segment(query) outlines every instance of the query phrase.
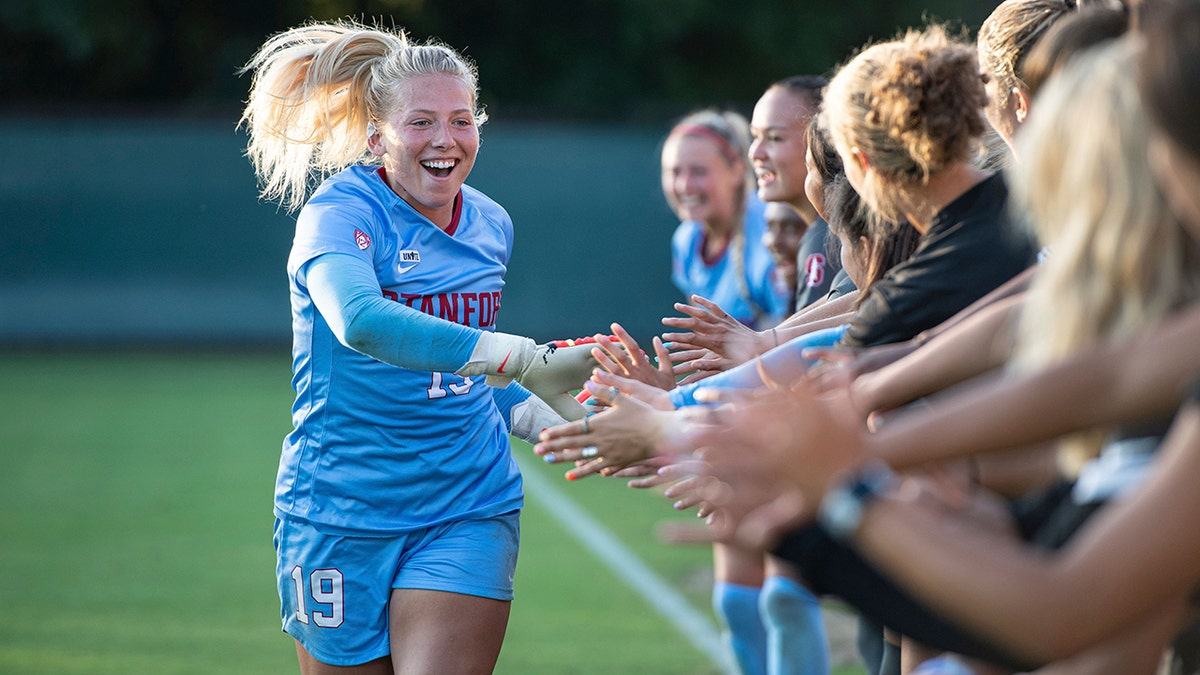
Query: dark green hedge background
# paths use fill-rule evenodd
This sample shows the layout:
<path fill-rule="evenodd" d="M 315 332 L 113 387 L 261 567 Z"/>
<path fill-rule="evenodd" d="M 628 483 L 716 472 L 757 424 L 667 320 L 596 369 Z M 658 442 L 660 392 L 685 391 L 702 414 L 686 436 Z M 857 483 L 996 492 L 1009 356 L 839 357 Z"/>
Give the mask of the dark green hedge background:
<path fill-rule="evenodd" d="M 658 144 L 673 119 L 694 107 L 716 105 L 749 111 L 768 83 L 791 74 L 828 72 L 870 37 L 888 37 L 928 15 L 956 19 L 972 31 L 995 3 L 759 0 L 737 3 L 708 0 L 213 0 L 193 4 L 164 0 L 7 0 L 0 4 L 0 277 L 0 346 L 285 343 L 289 333 L 285 262 L 292 235 L 292 218 L 257 200 L 254 176 L 242 153 L 245 140 L 235 127 L 248 80 L 235 73 L 268 35 L 307 20 L 361 15 L 408 27 L 417 39 L 436 36 L 477 60 L 490 121 L 484 128 L 480 159 L 469 182 L 502 203 L 513 217 L 518 234 L 498 327 L 544 339 L 592 334 L 618 320 L 647 341 L 679 296 L 669 281 L 669 240 L 676 223 L 659 193 Z"/>

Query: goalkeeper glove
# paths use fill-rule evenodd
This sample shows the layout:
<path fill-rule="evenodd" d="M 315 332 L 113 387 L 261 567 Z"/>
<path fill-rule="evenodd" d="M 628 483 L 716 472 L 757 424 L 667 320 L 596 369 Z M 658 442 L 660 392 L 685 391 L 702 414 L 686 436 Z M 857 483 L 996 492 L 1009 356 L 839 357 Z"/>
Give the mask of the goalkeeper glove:
<path fill-rule="evenodd" d="M 514 379 L 568 420 L 581 419 L 587 412 L 569 393 L 582 387 L 597 364 L 590 350 L 597 344 L 594 338 L 552 341 L 538 346 L 529 338 L 509 334 L 483 332 L 480 337 L 469 360 L 456 374 L 462 376 L 487 375 L 487 384 L 501 389 Z M 616 337 L 608 337 L 615 342 Z"/>

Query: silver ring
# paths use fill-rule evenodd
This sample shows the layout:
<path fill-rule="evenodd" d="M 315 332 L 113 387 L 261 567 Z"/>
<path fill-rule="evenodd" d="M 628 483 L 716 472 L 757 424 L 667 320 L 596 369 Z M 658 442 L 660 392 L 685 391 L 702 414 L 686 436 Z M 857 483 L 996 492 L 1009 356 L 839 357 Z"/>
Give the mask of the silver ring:
<path fill-rule="evenodd" d="M 609 386 L 609 392 L 610 402 L 613 402 L 617 399 L 621 392 L 619 388 L 615 386 Z"/>
<path fill-rule="evenodd" d="M 581 453 L 581 457 L 585 459 L 589 459 L 598 456 L 599 451 L 597 446 L 591 445 L 593 446 L 588 446 L 582 449 Z"/>
<path fill-rule="evenodd" d="M 582 421 L 582 434 L 586 435 L 590 433 L 589 421 L 588 417 L 585 416 Z"/>

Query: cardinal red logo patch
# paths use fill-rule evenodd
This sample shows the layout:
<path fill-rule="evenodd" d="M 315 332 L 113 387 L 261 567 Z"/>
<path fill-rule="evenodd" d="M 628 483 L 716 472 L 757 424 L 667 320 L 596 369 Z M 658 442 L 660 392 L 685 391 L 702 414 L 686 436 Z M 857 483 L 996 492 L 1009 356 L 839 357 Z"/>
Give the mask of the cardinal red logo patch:
<path fill-rule="evenodd" d="M 819 286 L 823 281 L 825 274 L 825 265 L 826 261 L 825 256 L 819 253 L 813 253 L 806 259 L 805 268 L 806 285 L 811 288 Z"/>
<path fill-rule="evenodd" d="M 354 229 L 354 236 L 356 243 L 361 250 L 365 250 L 371 245 L 371 239 L 367 234 L 358 229 Z"/>

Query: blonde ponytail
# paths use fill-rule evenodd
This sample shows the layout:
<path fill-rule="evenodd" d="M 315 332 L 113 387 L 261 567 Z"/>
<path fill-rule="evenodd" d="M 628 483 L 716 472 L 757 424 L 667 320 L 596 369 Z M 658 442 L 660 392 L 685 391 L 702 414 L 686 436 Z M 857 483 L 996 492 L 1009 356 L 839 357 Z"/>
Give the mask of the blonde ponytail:
<path fill-rule="evenodd" d="M 451 48 L 437 43 L 413 45 L 404 30 L 373 28 L 351 21 L 304 25 L 270 37 L 240 72 L 253 72 L 251 91 L 239 124 L 249 131 L 247 152 L 262 186 L 260 197 L 279 202 L 290 212 L 300 207 L 307 199 L 311 179 L 318 181 L 353 164 L 378 161 L 367 151 L 368 124 L 380 126 L 404 105 L 402 84 L 413 76 L 436 73 L 452 75 L 464 81 L 477 101 L 477 78 L 474 66 Z M 487 119 L 481 111 L 475 110 L 477 124 Z"/>

